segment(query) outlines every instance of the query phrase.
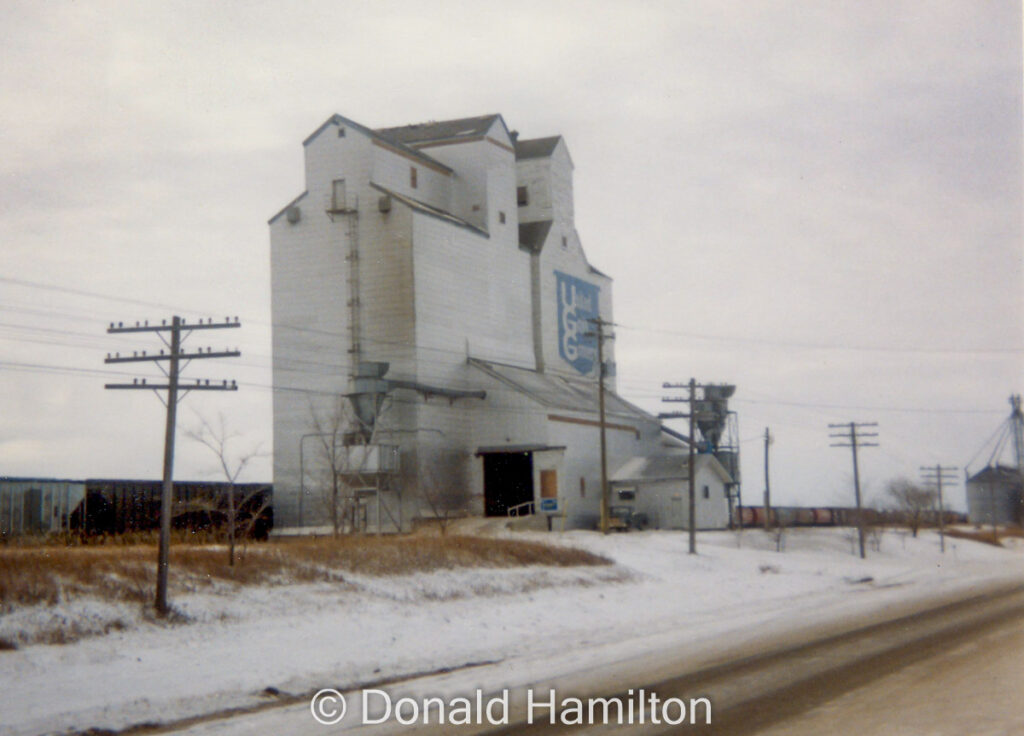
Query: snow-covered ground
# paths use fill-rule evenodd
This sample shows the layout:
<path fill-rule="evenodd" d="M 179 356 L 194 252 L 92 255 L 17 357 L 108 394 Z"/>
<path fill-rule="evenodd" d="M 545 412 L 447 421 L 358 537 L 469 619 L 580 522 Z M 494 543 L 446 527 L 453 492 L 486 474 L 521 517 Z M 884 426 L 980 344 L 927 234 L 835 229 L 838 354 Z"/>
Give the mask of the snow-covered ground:
<path fill-rule="evenodd" d="M 64 645 L 33 645 L 0 654 L 0 734 L 36 734 L 94 727 L 115 729 L 139 723 L 169 721 L 273 700 L 264 690 L 302 695 L 326 687 L 342 689 L 474 664 L 499 662 L 508 682 L 531 681 L 673 647 L 690 647 L 707 658 L 717 649 L 751 638 L 751 632 L 796 635 L 839 617 L 865 616 L 924 598 L 979 589 L 995 580 L 1024 580 L 1024 544 L 1005 549 L 949 538 L 945 555 L 939 553 L 937 535 L 925 531 L 918 540 L 890 530 L 864 561 L 853 555 L 854 537 L 848 529 L 788 530 L 783 553 L 774 552 L 775 540 L 761 531 L 701 533 L 696 556 L 688 555 L 685 533 L 651 532 L 603 536 L 587 532 L 519 534 L 515 536 L 584 548 L 614 559 L 611 567 L 448 570 L 412 576 L 376 578 L 346 574 L 344 584 L 300 584 L 272 587 L 225 588 L 178 597 L 174 602 L 190 622 L 172 625 L 154 622 L 130 605 L 84 600 L 49 608 L 22 609 L 0 618 L 0 638 L 17 639 L 17 634 L 61 619 L 83 631 L 111 631 Z"/>

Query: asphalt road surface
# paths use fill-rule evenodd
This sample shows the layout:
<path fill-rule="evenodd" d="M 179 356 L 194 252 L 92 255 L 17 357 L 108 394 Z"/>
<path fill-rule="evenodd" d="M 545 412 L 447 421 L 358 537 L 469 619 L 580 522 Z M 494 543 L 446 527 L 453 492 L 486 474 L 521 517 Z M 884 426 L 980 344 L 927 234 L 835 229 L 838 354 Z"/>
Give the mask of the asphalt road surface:
<path fill-rule="evenodd" d="M 917 736 L 1003 734 L 1024 735 L 1024 599 L 1024 591 L 1018 589 L 977 598 L 764 656 L 759 656 L 648 685 L 662 700 L 706 695 L 715 706 L 711 726 L 699 721 L 676 726 L 601 724 L 575 728 L 547 723 L 526 727 L 522 724 L 489 732 L 493 735 L 506 734 L 697 734 L 704 736 L 787 736 L 833 734 L 854 736 L 873 734 Z"/>
<path fill-rule="evenodd" d="M 987 629 L 922 661 L 917 662 L 768 728 L 755 731 L 756 736 L 860 736 L 864 734 L 885 734 L 889 736 L 1018 736 L 1024 734 L 1024 619 L 1017 618 Z"/>
<path fill-rule="evenodd" d="M 588 673 L 572 681 L 534 683 L 536 691 L 558 685 L 559 694 L 626 699 L 627 692 L 641 688 L 661 699 L 707 697 L 713 705 L 711 726 L 699 719 L 696 725 L 586 723 L 581 726 L 544 722 L 526 723 L 523 692 L 514 693 L 508 726 L 401 725 L 391 722 L 375 726 L 353 724 L 353 717 L 334 728 L 318 725 L 310 716 L 308 696 L 296 696 L 280 706 L 255 711 L 218 714 L 154 728 L 128 729 L 124 736 L 176 733 L 192 736 L 237 736 L 258 733 L 285 733 L 324 736 L 342 731 L 361 734 L 520 736 L 583 734 L 742 736 L 879 735 L 888 736 L 987 736 L 1000 734 L 1024 736 L 1024 585 L 996 587 L 967 599 L 875 618 L 882 623 L 861 622 L 853 631 L 839 625 L 831 635 L 808 632 L 784 645 L 774 640 L 709 666 L 691 668 L 672 656 L 659 663 L 640 659 L 612 670 Z M 425 679 L 431 690 L 441 685 L 435 677 Z"/>

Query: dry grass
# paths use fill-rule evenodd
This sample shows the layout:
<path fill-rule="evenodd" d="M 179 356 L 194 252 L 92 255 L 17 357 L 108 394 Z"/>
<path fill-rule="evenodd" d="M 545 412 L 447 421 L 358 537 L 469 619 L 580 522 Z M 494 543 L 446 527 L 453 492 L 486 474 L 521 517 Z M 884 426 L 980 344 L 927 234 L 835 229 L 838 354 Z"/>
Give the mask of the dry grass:
<path fill-rule="evenodd" d="M 955 538 L 972 540 L 1000 547 L 1004 546 L 998 540 L 1009 537 L 1024 538 L 1024 530 L 1016 527 L 1000 527 L 997 534 L 989 527 L 970 530 L 961 528 L 949 529 L 945 532 L 946 536 Z"/>
<path fill-rule="evenodd" d="M 433 570 L 476 567 L 507 568 L 534 565 L 573 566 L 608 565 L 611 561 L 581 550 L 526 541 L 458 536 L 439 537 L 355 537 L 288 540 L 249 545 L 233 568 L 228 566 L 225 547 L 209 545 L 175 545 L 171 547 L 170 586 L 177 591 L 196 590 L 217 585 L 258 585 L 318 581 L 343 581 L 346 572 L 380 576 L 420 573 Z M 37 546 L 0 548 L 0 613 L 20 605 L 51 604 L 82 595 L 142 603 L 150 601 L 155 583 L 156 546 L 152 544 L 76 546 Z"/>

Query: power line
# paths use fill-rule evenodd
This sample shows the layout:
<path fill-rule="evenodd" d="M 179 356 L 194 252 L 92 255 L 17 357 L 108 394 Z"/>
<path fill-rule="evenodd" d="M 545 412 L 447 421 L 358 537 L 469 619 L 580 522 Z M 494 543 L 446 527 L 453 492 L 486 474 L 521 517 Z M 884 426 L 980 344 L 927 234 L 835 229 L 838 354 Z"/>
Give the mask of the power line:
<path fill-rule="evenodd" d="M 632 325 L 616 325 L 622 329 L 711 341 L 755 344 L 788 349 L 833 350 L 864 352 L 925 354 L 945 355 L 950 354 L 976 355 L 991 354 L 995 355 L 1024 353 L 1024 347 L 975 348 L 921 347 L 900 347 L 869 345 L 844 345 L 752 337 L 690 332 Z M 198 314 L 208 313 L 161 303 L 129 298 L 42 282 L 0 276 L 0 282 L 26 287 L 154 308 L 164 311 L 168 310 Z M 346 335 L 309 327 L 301 327 L 280 323 L 246 320 L 252 324 L 324 334 L 339 337 L 347 337 Z"/>
<path fill-rule="evenodd" d="M 943 554 L 945 550 L 945 534 L 943 498 L 943 482 L 956 483 L 958 479 L 958 466 L 944 466 L 937 464 L 933 466 L 920 466 L 922 480 L 927 485 L 932 485 L 936 487 L 939 518 L 940 550 Z"/>
<path fill-rule="evenodd" d="M 146 381 L 120 384 L 106 383 L 105 389 L 142 390 L 166 390 L 166 418 L 157 575 L 155 606 L 158 615 L 165 616 L 168 612 L 167 592 L 173 488 L 173 470 L 177 404 L 191 390 L 237 390 L 237 384 L 224 381 L 222 385 L 208 383 L 191 385 L 181 384 L 179 371 L 193 360 L 223 357 L 237 357 L 241 352 L 227 350 L 214 352 L 209 348 L 204 352 L 201 348 L 190 352 L 182 350 L 182 343 L 193 331 L 241 327 L 239 321 L 209 322 L 189 325 L 176 314 L 170 324 L 152 325 L 136 323 L 134 327 L 110 323 L 107 334 L 118 334 L 148 332 L 158 335 L 169 350 L 147 355 L 146 351 L 136 352 L 131 356 L 107 355 L 106 364 L 151 362 L 163 369 L 163 362 L 167 363 L 167 385 L 147 385 Z"/>
<path fill-rule="evenodd" d="M 847 345 L 805 342 L 763 338 L 687 332 L 657 328 L 621 325 L 622 329 L 710 341 L 753 344 L 789 349 L 830 350 L 861 352 L 928 354 L 964 354 L 968 355 L 989 354 L 1009 354 L 1024 353 L 1024 347 L 996 348 L 944 348 L 922 347 L 902 347 L 859 345 Z"/>
<path fill-rule="evenodd" d="M 848 447 L 852 448 L 854 479 L 860 558 L 865 559 L 865 540 L 864 517 L 862 506 L 858 460 L 858 448 L 863 447 L 877 447 L 879 443 L 862 441 L 864 437 L 871 438 L 879 437 L 877 432 L 865 432 L 861 430 L 865 427 L 877 427 L 877 422 L 859 423 L 851 422 L 843 424 L 828 424 L 829 429 L 848 429 L 848 433 L 830 433 L 830 437 L 849 441 L 831 443 L 831 447 Z"/>

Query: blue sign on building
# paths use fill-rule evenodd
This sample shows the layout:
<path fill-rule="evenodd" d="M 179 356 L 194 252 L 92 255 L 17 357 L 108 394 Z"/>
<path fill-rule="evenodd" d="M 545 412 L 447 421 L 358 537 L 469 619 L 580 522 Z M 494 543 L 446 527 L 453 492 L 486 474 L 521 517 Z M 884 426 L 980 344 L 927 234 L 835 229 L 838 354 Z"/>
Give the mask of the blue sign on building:
<path fill-rule="evenodd" d="M 558 329 L 559 355 L 581 374 L 589 374 L 594 368 L 597 358 L 597 349 L 596 326 L 588 320 L 599 317 L 599 287 L 595 285 L 559 271 L 555 271 L 558 303 Z"/>

